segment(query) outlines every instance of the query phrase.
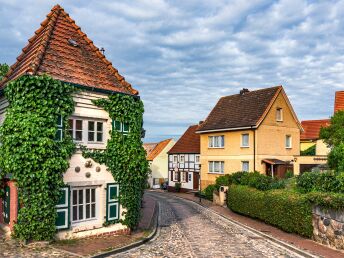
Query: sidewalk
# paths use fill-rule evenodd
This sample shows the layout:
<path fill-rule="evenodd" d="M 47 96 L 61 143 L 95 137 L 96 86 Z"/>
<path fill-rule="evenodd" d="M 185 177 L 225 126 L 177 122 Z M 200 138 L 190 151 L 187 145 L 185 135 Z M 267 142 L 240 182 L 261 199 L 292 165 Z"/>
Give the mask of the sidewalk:
<path fill-rule="evenodd" d="M 202 205 L 230 219 L 250 227 L 261 232 L 269 235 L 279 240 L 290 244 L 316 255 L 331 258 L 335 258 L 344 257 L 344 252 L 336 250 L 326 246 L 320 244 L 310 239 L 304 238 L 298 235 L 290 233 L 287 233 L 277 228 L 260 221 L 235 213 L 230 210 L 226 207 L 218 206 L 207 200 L 202 199 L 201 204 Z M 169 194 L 173 194 L 179 197 L 199 203 L 199 198 L 195 197 L 193 193 L 167 193 Z"/>

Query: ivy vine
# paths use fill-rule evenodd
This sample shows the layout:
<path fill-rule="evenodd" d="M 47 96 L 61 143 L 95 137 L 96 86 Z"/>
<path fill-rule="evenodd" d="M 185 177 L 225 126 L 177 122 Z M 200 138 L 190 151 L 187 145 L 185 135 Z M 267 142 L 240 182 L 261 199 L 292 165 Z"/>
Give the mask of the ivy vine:
<path fill-rule="evenodd" d="M 148 163 L 146 159 L 146 154 L 143 148 L 141 138 L 141 134 L 143 122 L 143 114 L 144 110 L 142 101 L 131 96 L 120 94 L 110 95 L 108 99 L 103 99 L 93 100 L 94 104 L 102 108 L 108 112 L 110 117 L 114 121 L 118 121 L 124 123 L 129 123 L 129 131 L 127 134 L 114 130 L 111 131 L 111 136 L 107 144 L 106 150 L 101 151 L 99 150 L 91 151 L 84 148 L 83 151 L 84 158 L 91 158 L 98 162 L 106 165 L 111 172 L 115 181 L 119 183 L 120 187 L 120 198 L 121 204 L 126 210 L 123 214 L 126 218 L 121 222 L 131 228 L 135 228 L 139 222 L 140 216 L 141 201 L 145 186 L 148 173 Z"/>
<path fill-rule="evenodd" d="M 48 75 L 38 76 L 25 75 L 9 83 L 5 89 L 5 96 L 9 103 L 4 122 L 0 129 L 0 140 L 2 144 L 0 151 L 0 182 L 6 174 L 10 174 L 17 184 L 20 206 L 18 220 L 14 227 L 14 236 L 23 240 L 51 240 L 56 233 L 55 222 L 57 216 L 55 206 L 61 196 L 60 188 L 64 185 L 63 174 L 69 167 L 69 160 L 75 149 L 74 143 L 68 134 L 64 132 L 62 141 L 56 141 L 57 125 L 58 117 L 62 114 L 63 124 L 67 128 L 68 118 L 74 111 L 74 103 L 72 95 L 74 89 L 71 85 L 55 80 Z"/>

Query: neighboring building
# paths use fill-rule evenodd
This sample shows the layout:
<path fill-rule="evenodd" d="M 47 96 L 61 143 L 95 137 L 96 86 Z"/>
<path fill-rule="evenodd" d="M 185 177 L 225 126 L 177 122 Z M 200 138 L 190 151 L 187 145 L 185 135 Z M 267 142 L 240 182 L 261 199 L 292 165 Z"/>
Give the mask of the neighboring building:
<path fill-rule="evenodd" d="M 156 143 L 147 143 L 143 145 L 147 153 L 147 159 L 149 162 L 151 173 L 148 179 L 148 182 L 151 188 L 160 188 L 161 184 L 162 184 L 168 181 L 168 151 L 172 148 L 175 143 L 174 139 L 169 139 Z"/>
<path fill-rule="evenodd" d="M 272 176 L 283 177 L 287 170 L 292 170 L 292 163 L 294 160 L 294 156 L 300 154 L 300 132 L 302 129 L 301 125 L 294 111 L 282 86 L 275 87 L 252 91 L 245 89 L 241 90 L 239 94 L 223 97 L 218 102 L 206 119 L 199 127 L 196 131 L 200 134 L 201 174 L 202 189 L 208 185 L 214 183 L 216 178 L 220 175 L 232 173 L 238 171 L 258 171 L 261 173 Z"/>
<path fill-rule="evenodd" d="M 174 191 L 175 187 L 175 183 L 181 183 L 181 191 L 185 192 L 192 190 L 198 190 L 199 186 L 200 160 L 200 136 L 196 132 L 198 125 L 191 125 L 185 132 L 171 149 L 168 153 L 169 155 L 168 170 L 169 168 L 169 184 L 168 191 Z"/>
<path fill-rule="evenodd" d="M 109 131 L 116 128 L 112 127 L 113 122 L 106 111 L 93 104 L 92 100 L 106 98 L 109 94 L 118 93 L 137 96 L 138 92 L 131 87 L 105 57 L 103 54 L 81 30 L 63 9 L 58 5 L 53 8 L 29 42 L 0 85 L 2 91 L 7 82 L 26 74 L 35 75 L 47 74 L 58 80 L 70 83 L 84 90 L 73 95 L 75 103 L 75 110 L 69 121 L 70 125 L 70 131 L 76 143 L 81 144 L 91 149 L 105 149 L 107 141 L 110 136 Z M 79 149 L 71 158 L 69 168 L 63 175 L 63 179 L 68 187 L 62 189 L 65 198 L 57 207 L 58 218 L 56 226 L 58 230 L 57 238 L 63 239 L 119 231 L 128 231 L 127 227 L 120 223 L 116 223 L 107 227 L 102 226 L 106 222 L 114 222 L 123 218 L 120 202 L 120 188 L 107 168 L 91 159 L 83 157 Z M 0 223 L 12 229 L 17 218 L 18 208 L 18 195 L 15 183 L 8 175 L 5 185 L 6 197 L 0 206 Z M 0 98 L 0 121 L 3 121 L 8 103 L 3 94 Z M 121 132 L 126 133 L 129 129 L 127 123 L 120 124 Z"/>

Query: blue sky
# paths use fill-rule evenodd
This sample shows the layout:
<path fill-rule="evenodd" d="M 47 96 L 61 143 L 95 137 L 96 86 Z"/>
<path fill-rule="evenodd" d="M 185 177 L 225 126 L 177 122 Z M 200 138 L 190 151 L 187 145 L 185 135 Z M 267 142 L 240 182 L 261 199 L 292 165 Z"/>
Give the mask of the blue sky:
<path fill-rule="evenodd" d="M 63 7 L 96 45 L 105 48 L 107 57 L 119 71 L 135 88 L 139 90 L 145 105 L 144 126 L 147 131 L 145 142 L 155 141 L 172 136 L 176 137 L 183 133 L 188 125 L 204 120 L 220 96 L 238 93 L 241 88 L 255 89 L 278 85 L 283 85 L 300 120 L 326 118 L 331 115 L 333 109 L 334 91 L 344 89 L 344 1 L 255 1 L 224 1 L 220 0 L 204 1 L 189 0 L 185 1 L 150 0 L 136 1 L 80 1 L 14 0 L 8 1 L 0 0 L 0 63 L 12 64 L 52 7 L 58 3 Z"/>

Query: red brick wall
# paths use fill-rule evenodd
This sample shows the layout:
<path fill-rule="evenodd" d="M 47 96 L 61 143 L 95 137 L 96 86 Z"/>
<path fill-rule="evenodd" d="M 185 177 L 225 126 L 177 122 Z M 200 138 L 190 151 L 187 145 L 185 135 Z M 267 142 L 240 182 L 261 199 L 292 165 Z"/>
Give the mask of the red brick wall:
<path fill-rule="evenodd" d="M 12 232 L 14 225 L 17 220 L 18 212 L 18 193 L 16 185 L 14 181 L 9 181 L 8 184 L 10 188 L 10 228 Z"/>

